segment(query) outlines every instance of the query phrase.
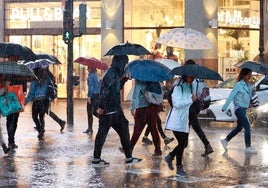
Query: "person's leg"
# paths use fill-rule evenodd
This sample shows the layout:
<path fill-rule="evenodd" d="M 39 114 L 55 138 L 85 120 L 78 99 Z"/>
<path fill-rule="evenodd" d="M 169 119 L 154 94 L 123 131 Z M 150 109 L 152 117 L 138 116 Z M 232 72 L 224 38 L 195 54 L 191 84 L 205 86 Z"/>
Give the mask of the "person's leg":
<path fill-rule="evenodd" d="M 242 108 L 238 110 L 237 109 L 236 114 L 237 118 L 240 120 L 241 124 L 244 128 L 245 129 L 244 136 L 245 144 L 246 148 L 251 147 L 251 139 L 250 124 L 247 117 L 246 113 L 246 109 L 242 109 Z"/>
<path fill-rule="evenodd" d="M 93 126 L 93 117 L 92 112 L 93 108 L 92 110 L 93 106 L 92 102 L 93 102 L 92 100 L 90 104 L 87 102 L 87 115 L 88 123 L 88 127 L 86 131 L 83 132 L 86 133 L 93 133 L 92 124 Z"/>
<path fill-rule="evenodd" d="M 10 144 L 8 144 L 11 149 L 17 148 L 17 145 L 15 143 L 15 133 L 17 128 L 17 124 L 19 115 L 19 113 L 14 113 L 9 115 L 8 114 L 6 121 L 6 125 L 8 136 L 8 143 Z"/>
<path fill-rule="evenodd" d="M 49 109 L 48 114 L 49 116 L 60 125 L 61 128 L 60 132 L 61 131 L 65 128 L 66 121 L 65 121 L 58 117 L 55 113 L 50 110 Z"/>
<path fill-rule="evenodd" d="M 244 124 L 243 119 L 239 118 L 237 118 L 237 126 L 228 134 L 226 138 L 227 142 L 229 141 L 234 137 L 242 130 L 243 124 L 243 122 Z M 238 108 L 235 112 L 236 115 L 240 116 L 239 114 L 242 112 L 240 111 L 244 109 L 241 108 Z"/>
<path fill-rule="evenodd" d="M 38 117 L 39 113 L 38 115 L 39 109 L 39 105 L 38 101 L 33 101 L 32 106 L 32 118 L 36 126 L 37 131 L 40 132 L 41 130 L 41 124 Z"/>

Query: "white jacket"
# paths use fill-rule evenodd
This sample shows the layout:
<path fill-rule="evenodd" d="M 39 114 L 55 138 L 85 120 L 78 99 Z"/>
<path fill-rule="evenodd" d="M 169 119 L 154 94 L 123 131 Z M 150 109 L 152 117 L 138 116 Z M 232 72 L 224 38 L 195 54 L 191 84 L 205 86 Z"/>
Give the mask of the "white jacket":
<path fill-rule="evenodd" d="M 175 87 L 171 96 L 172 98 L 173 107 L 169 112 L 168 117 L 166 121 L 166 129 L 168 129 L 174 131 L 189 133 L 189 110 L 190 106 L 193 102 L 191 96 L 192 98 L 191 85 L 184 82 L 183 83 L 179 83 L 179 85 Z"/>

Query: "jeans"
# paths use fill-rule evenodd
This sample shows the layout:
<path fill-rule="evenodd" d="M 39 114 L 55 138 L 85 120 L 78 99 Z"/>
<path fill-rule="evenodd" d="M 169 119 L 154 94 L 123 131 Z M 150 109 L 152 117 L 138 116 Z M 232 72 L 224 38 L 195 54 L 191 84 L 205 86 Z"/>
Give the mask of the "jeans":
<path fill-rule="evenodd" d="M 6 119 L 6 126 L 8 135 L 8 139 L 9 145 L 14 144 L 15 144 L 15 134 L 17 127 L 18 120 L 19 116 L 20 113 L 15 113 L 8 115 Z"/>
<path fill-rule="evenodd" d="M 95 139 L 94 154 L 94 158 L 96 159 L 100 159 L 101 155 L 102 148 L 105 142 L 108 132 L 111 126 L 115 131 L 116 131 L 120 138 L 121 143 L 124 151 L 125 151 L 125 155 L 127 159 L 132 157 L 132 151 L 130 143 L 129 128 L 129 123 L 127 119 L 126 119 L 122 110 L 120 110 L 115 113 L 107 115 L 100 115 L 99 120 L 99 126 L 97 134 Z"/>
<path fill-rule="evenodd" d="M 250 124 L 248 118 L 246 114 L 246 109 L 244 108 L 238 108 L 235 112 L 236 117 L 237 115 L 237 126 L 229 133 L 227 137 L 226 136 L 227 141 L 229 141 L 241 131 L 244 126 L 245 131 L 244 134 L 245 143 L 246 147 L 250 147 L 251 145 L 251 139 Z"/>

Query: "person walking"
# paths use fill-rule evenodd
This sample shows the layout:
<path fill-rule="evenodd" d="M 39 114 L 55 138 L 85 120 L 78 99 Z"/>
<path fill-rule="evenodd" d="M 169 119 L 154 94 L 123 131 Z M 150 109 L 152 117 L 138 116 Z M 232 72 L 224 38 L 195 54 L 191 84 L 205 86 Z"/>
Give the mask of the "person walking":
<path fill-rule="evenodd" d="M 225 138 L 221 140 L 221 143 L 224 149 L 227 151 L 227 146 L 229 141 L 239 133 L 242 129 L 243 127 L 245 130 L 244 134 L 245 146 L 246 146 L 245 153 L 248 154 L 255 154 L 258 152 L 253 148 L 251 146 L 251 134 L 250 125 L 246 112 L 247 108 L 249 108 L 251 104 L 252 103 L 250 103 L 253 92 L 253 90 L 252 86 L 249 82 L 251 78 L 252 74 L 251 70 L 247 68 L 242 68 L 237 78 L 237 81 L 233 89 L 222 108 L 222 111 L 225 112 L 232 101 L 233 101 L 234 105 L 235 114 L 237 118 L 237 125 Z"/>
<path fill-rule="evenodd" d="M 196 95 L 192 93 L 192 87 L 191 85 L 195 77 L 189 76 L 184 76 L 184 74 L 174 87 L 172 94 L 171 93 L 173 107 L 171 108 L 166 121 L 166 129 L 172 130 L 174 135 L 178 142 L 178 145 L 164 158 L 167 163 L 170 170 L 174 169 L 172 162 L 176 156 L 176 168 L 177 166 L 176 176 L 184 177 L 188 177 L 188 174 L 184 171 L 182 161 L 184 150 L 188 146 L 189 126 L 189 109 L 191 105 L 196 99 Z"/>
<path fill-rule="evenodd" d="M 45 122 L 44 118 L 46 113 L 48 112 L 49 104 L 49 100 L 47 96 L 46 95 L 47 92 L 49 79 L 48 78 L 47 71 L 43 68 L 36 68 L 38 69 L 34 69 L 34 72 L 38 79 L 38 80 L 31 81 L 30 86 L 30 88 L 27 96 L 25 100 L 25 105 L 31 101 L 33 101 L 32 106 L 32 118 L 36 126 L 38 132 L 38 136 L 39 140 L 43 140 L 45 129 Z"/>
<path fill-rule="evenodd" d="M 148 124 L 149 132 L 150 130 L 155 148 L 154 155 L 153 153 L 152 157 L 158 157 L 162 155 L 160 137 L 159 139 L 159 134 L 157 128 L 157 119 L 160 106 L 159 104 L 151 104 L 146 98 L 145 92 L 146 92 L 148 83 L 149 84 L 153 84 L 155 88 L 156 93 L 162 95 L 162 91 L 161 86 L 159 82 L 149 82 L 137 80 L 135 80 L 135 84 L 131 103 L 131 113 L 134 117 L 135 122 L 134 123 L 134 130 L 133 134 L 131 138 L 131 146 L 133 150 L 146 124 Z"/>
<path fill-rule="evenodd" d="M 123 88 L 124 84 L 128 79 L 128 77 L 123 77 L 125 65 L 128 63 L 128 57 L 125 55 L 115 55 L 112 60 L 111 66 L 103 78 L 101 83 L 100 98 L 99 106 L 97 111 L 99 114 L 99 126 L 97 134 L 96 134 L 92 164 L 95 165 L 102 165 L 107 166 L 110 164 L 101 158 L 102 148 L 105 142 L 108 132 L 111 127 L 116 131 L 120 138 L 121 143 L 126 157 L 125 162 L 126 164 L 130 164 L 139 162 L 143 159 L 136 158 L 132 156 L 132 152 L 129 133 L 129 123 L 124 114 L 121 104 L 121 97 L 120 90 Z"/>
<path fill-rule="evenodd" d="M 95 104 L 98 100 L 100 89 L 100 82 L 96 73 L 96 69 L 89 66 L 88 65 L 88 70 L 89 74 L 87 80 L 88 89 L 87 96 L 88 97 L 87 102 L 87 111 L 88 123 L 88 127 L 86 131 L 83 132 L 85 133 L 92 134 L 93 132 L 92 126 L 93 124 L 93 116 L 94 114 L 97 118 L 99 115 L 93 110 L 95 110 L 94 106 Z"/>

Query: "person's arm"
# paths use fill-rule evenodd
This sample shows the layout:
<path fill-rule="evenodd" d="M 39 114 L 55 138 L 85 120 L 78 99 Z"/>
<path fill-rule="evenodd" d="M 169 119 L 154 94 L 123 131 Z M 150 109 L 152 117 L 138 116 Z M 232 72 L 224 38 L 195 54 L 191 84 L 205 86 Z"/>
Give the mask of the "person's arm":
<path fill-rule="evenodd" d="M 185 98 L 182 96 L 186 94 L 185 93 L 183 93 L 187 91 L 183 91 L 183 87 L 182 85 L 178 85 L 177 87 L 176 85 L 171 96 L 172 98 L 173 108 L 180 109 L 181 109 L 191 104 L 192 104 L 193 101 L 191 93 L 187 98 Z"/>
<path fill-rule="evenodd" d="M 33 99 L 36 85 L 34 81 L 30 83 L 30 87 L 29 92 L 25 100 L 25 105 Z"/>
<path fill-rule="evenodd" d="M 132 97 L 131 106 L 130 110 L 131 110 L 132 115 L 136 114 L 135 113 L 135 109 L 138 107 L 139 101 L 139 97 L 141 90 L 141 85 L 137 82 L 140 82 L 136 80 L 135 83 L 135 84 Z"/>
<path fill-rule="evenodd" d="M 233 89 L 227 99 L 225 103 L 222 108 L 222 111 L 226 111 L 228 107 L 233 100 L 235 96 L 236 96 L 240 89 L 240 84 L 238 83 L 236 83 Z"/>

